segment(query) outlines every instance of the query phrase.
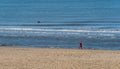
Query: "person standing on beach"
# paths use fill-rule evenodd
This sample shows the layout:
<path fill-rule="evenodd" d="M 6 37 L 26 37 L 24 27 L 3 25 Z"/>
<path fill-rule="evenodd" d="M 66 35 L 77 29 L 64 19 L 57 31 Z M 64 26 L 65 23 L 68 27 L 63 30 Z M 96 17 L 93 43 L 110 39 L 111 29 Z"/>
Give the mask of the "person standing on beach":
<path fill-rule="evenodd" d="M 80 43 L 80 48 L 81 50 L 83 45 L 81 41 Z"/>

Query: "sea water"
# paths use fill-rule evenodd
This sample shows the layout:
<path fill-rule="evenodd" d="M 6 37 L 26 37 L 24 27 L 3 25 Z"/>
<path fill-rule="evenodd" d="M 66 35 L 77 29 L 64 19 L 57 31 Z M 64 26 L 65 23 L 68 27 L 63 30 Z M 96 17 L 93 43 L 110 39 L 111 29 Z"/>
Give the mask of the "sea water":
<path fill-rule="evenodd" d="M 99 49 L 116 50 L 120 50 L 120 14 L 120 10 L 119 1 L 109 0 L 102 0 L 98 1 L 94 0 L 11 0 L 13 1 L 5 0 L 0 0 L 0 45 L 3 46 L 15 46 L 30 47 L 59 48 L 79 48 L 79 43 L 83 41 L 83 48 L 92 49 Z M 37 21 L 41 21 L 38 24 Z"/>

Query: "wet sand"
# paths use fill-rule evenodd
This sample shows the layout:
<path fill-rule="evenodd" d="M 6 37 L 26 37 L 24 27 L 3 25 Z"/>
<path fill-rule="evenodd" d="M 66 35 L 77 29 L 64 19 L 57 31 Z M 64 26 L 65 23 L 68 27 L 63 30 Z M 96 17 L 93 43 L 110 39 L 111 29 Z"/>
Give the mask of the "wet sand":
<path fill-rule="evenodd" d="M 88 50 L 72 49 L 57 49 L 41 48 L 27 48 L 11 47 L 0 47 L 0 69 L 119 69 L 120 67 L 120 51 L 103 50 Z"/>

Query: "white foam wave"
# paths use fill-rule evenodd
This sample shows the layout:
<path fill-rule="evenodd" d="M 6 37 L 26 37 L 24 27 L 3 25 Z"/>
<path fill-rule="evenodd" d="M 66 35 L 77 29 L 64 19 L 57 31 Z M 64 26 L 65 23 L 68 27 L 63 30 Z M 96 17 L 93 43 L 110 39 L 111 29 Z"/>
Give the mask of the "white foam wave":
<path fill-rule="evenodd" d="M 20 30 L 34 30 L 31 28 L 0 28 L 0 30 L 17 30 L 15 31 Z"/>
<path fill-rule="evenodd" d="M 0 28 L 0 31 L 4 31 L 2 30 L 7 31 L 37 31 L 41 32 L 39 31 L 52 32 L 88 32 L 88 33 L 92 32 L 95 33 L 93 32 L 97 33 L 101 33 L 99 32 L 104 33 L 120 33 L 120 30 L 88 30 L 90 29 L 86 30 L 76 30 L 62 29 L 47 29 L 33 28 Z"/>

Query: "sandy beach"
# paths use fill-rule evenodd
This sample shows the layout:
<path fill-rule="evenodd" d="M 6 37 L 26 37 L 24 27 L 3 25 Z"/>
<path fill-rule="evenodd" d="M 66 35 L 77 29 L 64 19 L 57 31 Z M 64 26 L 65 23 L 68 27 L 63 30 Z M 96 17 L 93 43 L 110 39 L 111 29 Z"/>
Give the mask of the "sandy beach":
<path fill-rule="evenodd" d="M 0 69 L 119 69 L 120 67 L 120 51 L 101 50 L 88 50 L 72 49 L 56 49 L 40 48 L 27 48 L 11 47 L 0 47 Z"/>

